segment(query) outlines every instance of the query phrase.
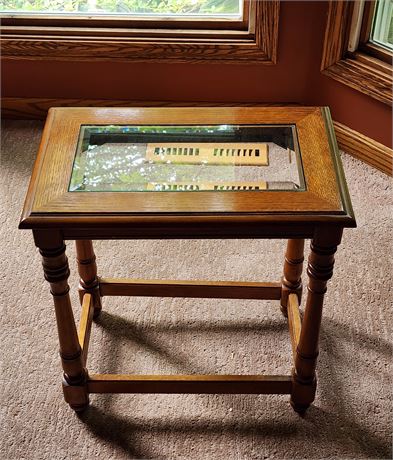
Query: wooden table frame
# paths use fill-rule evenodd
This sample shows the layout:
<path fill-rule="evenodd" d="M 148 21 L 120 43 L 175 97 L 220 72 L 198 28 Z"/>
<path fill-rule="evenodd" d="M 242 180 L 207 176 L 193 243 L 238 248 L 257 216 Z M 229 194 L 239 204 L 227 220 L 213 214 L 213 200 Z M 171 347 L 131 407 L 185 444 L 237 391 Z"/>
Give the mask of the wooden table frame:
<path fill-rule="evenodd" d="M 317 108 L 275 108 L 194 109 L 55 109 L 49 116 L 27 196 L 20 227 L 32 229 L 35 242 L 42 256 L 45 278 L 50 284 L 57 320 L 61 359 L 64 372 L 63 386 L 65 399 L 76 412 L 88 407 L 90 393 L 221 393 L 290 394 L 293 408 L 302 414 L 315 398 L 319 332 L 327 283 L 333 274 L 334 254 L 341 240 L 343 228 L 356 225 L 347 191 L 328 110 Z M 95 193 L 71 193 L 66 189 L 70 175 L 70 160 L 74 154 L 80 124 L 157 123 L 168 120 L 173 123 L 207 124 L 212 123 L 293 123 L 297 126 L 307 187 L 307 192 L 207 192 L 197 195 L 193 192 L 154 192 L 134 194 L 125 193 L 109 208 L 111 192 L 105 194 L 103 203 L 98 203 Z M 131 296 L 188 297 L 279 300 L 282 311 L 288 318 L 294 364 L 291 375 L 260 376 L 254 375 L 111 375 L 89 374 L 86 367 L 90 334 L 93 320 L 102 309 L 101 297 L 113 295 Z M 282 281 L 275 283 L 190 281 L 157 281 L 98 278 L 92 239 L 144 239 L 149 238 L 288 238 Z M 76 240 L 82 309 L 78 333 L 69 296 L 69 268 L 65 251 L 64 240 Z M 307 299 L 302 321 L 299 309 L 302 292 L 302 273 L 304 254 L 304 241 L 307 237 L 311 239 L 311 251 L 307 268 L 309 278 Z M 69 174 L 58 175 L 64 167 Z"/>

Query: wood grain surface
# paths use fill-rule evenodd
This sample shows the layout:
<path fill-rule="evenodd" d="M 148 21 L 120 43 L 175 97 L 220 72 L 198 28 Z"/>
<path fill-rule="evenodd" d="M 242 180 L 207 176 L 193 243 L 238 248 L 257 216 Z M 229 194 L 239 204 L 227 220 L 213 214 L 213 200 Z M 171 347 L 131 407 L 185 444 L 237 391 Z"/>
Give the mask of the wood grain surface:
<path fill-rule="evenodd" d="M 40 169 L 40 177 L 38 181 L 33 207 L 33 212 L 132 212 L 136 213 L 167 212 L 244 212 L 281 211 L 341 211 L 329 146 L 324 132 L 322 116 L 318 108 L 234 108 L 230 110 L 223 108 L 167 108 L 163 109 L 149 108 L 124 109 L 70 108 L 53 109 L 54 115 L 54 125 L 51 130 L 51 138 L 45 152 L 46 160 Z M 307 192 L 244 192 L 240 193 L 228 192 L 221 194 L 206 192 L 196 196 L 187 193 L 175 192 L 165 193 L 139 192 L 135 193 L 97 192 L 81 193 L 67 192 L 81 124 L 163 124 L 188 124 L 192 125 L 205 124 L 297 124 L 297 128 L 307 184 Z"/>
<path fill-rule="evenodd" d="M 344 0 L 336 1 L 332 0 L 329 3 L 328 16 L 326 28 L 321 69 L 322 73 L 338 81 L 378 100 L 386 104 L 391 105 L 393 99 L 392 94 L 393 75 L 392 74 L 392 65 L 381 61 L 362 52 L 350 53 L 347 52 L 348 37 L 353 8 L 352 2 Z"/>
<path fill-rule="evenodd" d="M 146 280 L 119 279 L 101 278 L 99 282 L 100 288 L 100 292 L 102 296 L 136 296 L 202 298 L 221 298 L 244 299 L 266 299 L 277 300 L 281 298 L 281 283 L 271 283 L 216 281 L 200 281 Z"/>
<path fill-rule="evenodd" d="M 215 107 L 220 106 L 224 107 L 253 106 L 263 107 L 264 106 L 277 107 L 288 106 L 295 106 L 299 104 L 277 103 L 230 103 L 201 101 L 192 103 L 188 102 L 155 101 L 114 99 L 108 99 L 46 98 L 39 98 L 3 97 L 1 100 L 1 110 L 2 118 L 19 119 L 36 119 L 45 120 L 51 107 L 122 107 L 126 108 L 135 107 L 188 107 L 192 106 L 201 107 Z"/>
<path fill-rule="evenodd" d="M 278 36 L 279 0 L 250 2 L 248 21 L 238 21 L 238 29 L 225 30 L 223 20 L 214 29 L 214 23 L 210 22 L 205 30 L 201 29 L 202 24 L 198 21 L 194 30 L 185 28 L 186 24 L 172 22 L 172 30 L 166 23 L 164 28 L 158 23 L 148 25 L 138 22 L 125 25 L 121 23 L 92 28 L 84 26 L 82 22 L 65 23 L 62 27 L 51 27 L 51 18 L 41 19 L 37 26 L 31 25 L 32 21 L 27 18 L 6 18 L 2 28 L 2 56 L 11 59 L 38 59 L 105 61 L 111 60 L 153 62 L 241 62 L 246 64 L 257 63 L 275 64 L 276 60 Z"/>
<path fill-rule="evenodd" d="M 374 58 L 368 58 L 363 56 L 363 63 L 360 59 L 347 58 L 339 61 L 335 64 L 325 69 L 323 73 L 349 86 L 386 104 L 391 105 L 392 101 L 392 84 L 393 80 L 391 67 L 385 71 L 378 71 L 373 64 Z M 367 58 L 368 63 L 364 62 Z"/>
<path fill-rule="evenodd" d="M 322 71 L 338 62 L 342 57 L 347 44 L 348 36 L 348 27 L 351 16 L 351 2 L 340 0 L 338 1 L 329 1 L 328 16 L 326 25 L 324 43 L 321 67 Z"/>
<path fill-rule="evenodd" d="M 103 99 L 58 99 L 36 98 L 11 98 L 7 97 L 2 99 L 2 106 L 1 108 L 2 118 L 19 119 L 45 119 L 51 107 L 139 107 L 186 107 L 192 104 L 185 102 L 148 101 L 107 100 Z M 392 154 L 391 149 L 360 133 L 339 122 L 334 122 L 334 126 L 338 144 L 341 149 L 372 166 L 388 174 L 392 172 L 391 161 Z M 240 104 L 199 102 L 195 106 L 202 107 L 220 106 L 227 107 L 239 106 Z M 257 104 L 250 103 L 240 105 L 245 107 L 250 106 L 274 106 L 274 104 Z M 362 139 L 355 147 L 356 139 Z M 275 104 L 277 106 L 281 106 L 284 104 Z"/>
<path fill-rule="evenodd" d="M 77 228 L 79 224 L 91 227 L 95 225 L 113 228 L 113 224 L 137 227 L 146 224 L 152 216 L 154 224 L 170 229 L 172 224 L 181 225 L 182 220 L 194 227 L 193 233 L 205 233 L 200 228 L 209 222 L 204 220 L 206 215 L 217 216 L 215 225 L 224 226 L 223 216 L 242 233 L 249 234 L 249 229 L 242 227 L 244 222 L 255 224 L 264 220 L 276 223 L 287 221 L 288 215 L 293 215 L 293 221 L 310 223 L 310 213 L 316 222 L 340 222 L 345 225 L 354 226 L 353 216 L 347 214 L 342 196 L 345 191 L 343 175 L 339 176 L 336 168 L 339 161 L 334 143 L 331 138 L 333 131 L 324 129 L 332 124 L 326 110 L 313 107 L 240 107 L 230 109 L 223 107 L 194 108 L 61 108 L 51 109 L 49 118 L 50 132 L 39 154 L 23 216 L 21 227 L 28 228 L 55 225 Z M 67 192 L 81 125 L 120 124 L 124 125 L 157 124 L 198 125 L 203 124 L 283 124 L 296 125 L 306 181 L 306 191 L 252 191 L 200 192 L 196 194 L 181 192 Z M 242 215 L 246 217 L 246 222 L 241 219 Z M 168 221 L 165 216 L 174 217 Z"/>
<path fill-rule="evenodd" d="M 393 150 L 385 146 L 338 122 L 334 122 L 334 126 L 338 143 L 341 149 L 359 159 L 370 165 L 391 176 L 393 175 Z"/>
<path fill-rule="evenodd" d="M 80 321 L 78 334 L 78 338 L 80 346 L 82 350 L 82 358 L 84 366 L 86 366 L 91 329 L 93 317 L 94 309 L 92 301 L 92 297 L 90 294 L 86 293 L 83 298 L 82 308 Z"/>
<path fill-rule="evenodd" d="M 293 293 L 289 294 L 287 307 L 288 313 L 288 322 L 290 334 L 292 350 L 294 360 L 295 360 L 297 347 L 299 342 L 301 330 L 301 319 L 299 309 L 299 303 L 298 296 Z"/>

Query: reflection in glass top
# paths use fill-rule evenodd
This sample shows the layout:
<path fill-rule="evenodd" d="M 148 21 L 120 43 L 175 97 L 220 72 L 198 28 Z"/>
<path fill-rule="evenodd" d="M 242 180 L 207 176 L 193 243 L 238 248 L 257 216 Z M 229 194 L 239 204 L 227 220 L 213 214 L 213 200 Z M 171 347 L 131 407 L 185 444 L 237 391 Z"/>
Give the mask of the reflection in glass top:
<path fill-rule="evenodd" d="M 203 126 L 142 126 L 107 125 L 103 126 L 82 126 L 68 191 L 90 192 L 115 191 L 231 191 L 255 191 L 272 190 L 305 191 L 305 186 L 295 126 L 289 125 L 225 125 Z"/>

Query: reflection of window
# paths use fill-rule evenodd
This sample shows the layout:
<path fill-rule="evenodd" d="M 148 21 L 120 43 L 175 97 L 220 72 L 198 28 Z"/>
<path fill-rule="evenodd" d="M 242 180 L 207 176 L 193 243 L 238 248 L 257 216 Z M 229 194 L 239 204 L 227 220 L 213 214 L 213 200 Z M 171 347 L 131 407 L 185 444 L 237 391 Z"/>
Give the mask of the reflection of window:
<path fill-rule="evenodd" d="M 372 97 L 390 105 L 392 101 L 392 56 L 393 52 L 392 41 L 392 22 L 393 0 L 387 0 L 369 1 L 359 0 L 355 2 L 339 0 L 330 0 L 321 70 L 325 74 Z"/>
<path fill-rule="evenodd" d="M 2 56 L 7 57 L 53 59 L 77 59 L 165 61 L 196 61 L 275 62 L 277 45 L 279 0 L 174 0 L 0 0 L 0 14 L 2 18 Z"/>
<path fill-rule="evenodd" d="M 69 192 L 120 191 L 140 192 L 145 191 L 229 191 L 272 190 L 305 191 L 305 187 L 296 132 L 294 125 L 264 125 L 260 126 L 244 125 L 156 125 L 131 126 L 123 125 L 83 125 L 81 129 L 69 187 Z"/>

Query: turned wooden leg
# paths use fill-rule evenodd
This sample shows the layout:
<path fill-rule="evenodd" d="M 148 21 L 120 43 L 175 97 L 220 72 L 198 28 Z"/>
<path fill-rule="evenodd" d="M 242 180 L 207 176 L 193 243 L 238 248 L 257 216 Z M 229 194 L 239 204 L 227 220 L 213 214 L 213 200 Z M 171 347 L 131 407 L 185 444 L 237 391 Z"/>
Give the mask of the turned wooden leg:
<path fill-rule="evenodd" d="M 295 365 L 292 374 L 292 384 L 291 404 L 296 412 L 303 414 L 315 398 L 316 386 L 316 377 L 315 372 L 319 350 L 319 336 L 322 313 L 323 301 L 327 288 L 327 282 L 333 276 L 334 255 L 341 239 L 342 229 L 325 229 L 316 232 L 311 243 L 311 251 L 308 262 L 307 272 L 309 277 L 308 292 L 299 340 L 295 357 Z"/>
<path fill-rule="evenodd" d="M 86 383 L 87 376 L 87 372 L 83 365 L 81 348 L 79 342 L 69 295 L 69 286 L 67 281 L 69 276 L 69 270 L 67 258 L 65 254 L 65 246 L 62 240 L 59 245 L 55 247 L 46 247 L 41 245 L 39 249 L 43 259 L 43 267 L 46 280 L 50 283 L 51 292 L 53 296 L 57 323 L 60 348 L 60 354 L 62 365 L 64 371 L 63 388 L 65 400 L 76 411 L 80 411 L 86 408 L 89 402 Z"/>
<path fill-rule="evenodd" d="M 102 309 L 101 298 L 99 288 L 99 282 L 97 276 L 96 258 L 94 253 L 92 241 L 90 240 L 76 240 L 76 246 L 78 269 L 80 277 L 79 293 L 81 302 L 83 301 L 83 296 L 86 292 L 91 294 L 93 299 L 94 313 L 94 318 L 98 317 Z"/>
<path fill-rule="evenodd" d="M 287 309 L 288 297 L 290 293 L 295 293 L 298 297 L 300 306 L 302 291 L 302 282 L 301 277 L 303 268 L 304 254 L 304 239 L 288 239 L 284 265 L 284 273 L 282 279 L 281 309 L 284 316 L 288 315 Z"/>

